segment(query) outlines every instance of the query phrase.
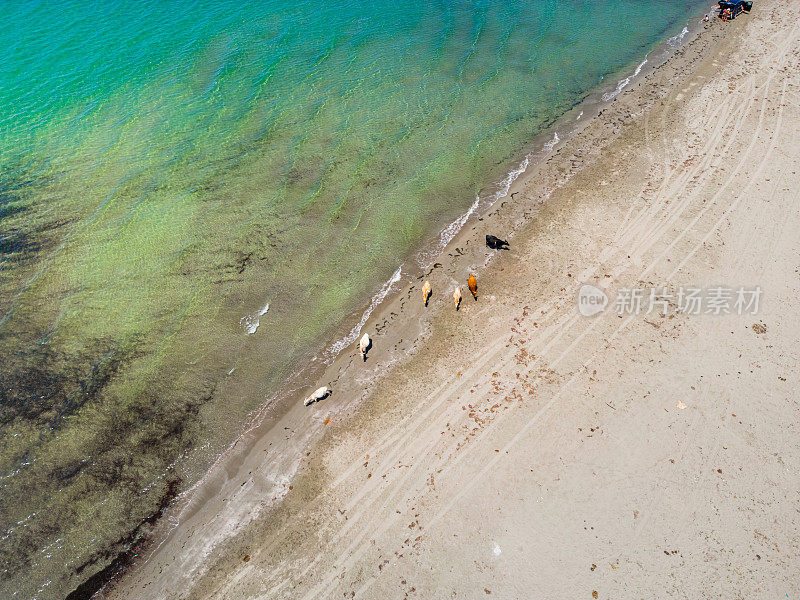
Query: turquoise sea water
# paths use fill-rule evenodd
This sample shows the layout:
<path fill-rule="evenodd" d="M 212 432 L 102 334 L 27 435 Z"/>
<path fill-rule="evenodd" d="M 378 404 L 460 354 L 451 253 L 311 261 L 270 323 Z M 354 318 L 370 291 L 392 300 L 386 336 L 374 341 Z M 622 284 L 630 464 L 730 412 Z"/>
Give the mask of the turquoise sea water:
<path fill-rule="evenodd" d="M 638 64 L 655 43 L 678 32 L 707 3 L 694 0 L 372 1 L 61 2 L 4 1 L 0 50 L 0 598 L 62 598 L 128 547 L 146 529 L 138 528 L 170 495 L 190 484 L 211 457 L 235 436 L 247 414 L 267 400 L 289 373 L 319 349 L 421 244 L 466 210 L 483 187 L 504 175 L 530 140 L 609 77 Z"/>

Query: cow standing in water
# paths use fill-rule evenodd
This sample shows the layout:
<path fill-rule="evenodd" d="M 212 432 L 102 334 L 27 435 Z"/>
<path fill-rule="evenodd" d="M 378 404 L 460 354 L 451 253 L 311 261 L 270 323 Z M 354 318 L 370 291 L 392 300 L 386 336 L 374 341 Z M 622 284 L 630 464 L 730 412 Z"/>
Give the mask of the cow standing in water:
<path fill-rule="evenodd" d="M 468 287 L 474 298 L 477 302 L 477 281 L 474 275 L 470 274 L 468 278 Z"/>

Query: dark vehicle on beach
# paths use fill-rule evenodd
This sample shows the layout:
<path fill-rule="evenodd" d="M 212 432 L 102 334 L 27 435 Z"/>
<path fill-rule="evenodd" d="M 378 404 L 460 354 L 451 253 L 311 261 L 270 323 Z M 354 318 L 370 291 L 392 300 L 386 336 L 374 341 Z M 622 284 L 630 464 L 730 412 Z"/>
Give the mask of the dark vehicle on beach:
<path fill-rule="evenodd" d="M 719 16 L 724 20 L 731 20 L 735 18 L 743 12 L 749 12 L 752 8 L 753 2 L 744 0 L 719 0 Z"/>

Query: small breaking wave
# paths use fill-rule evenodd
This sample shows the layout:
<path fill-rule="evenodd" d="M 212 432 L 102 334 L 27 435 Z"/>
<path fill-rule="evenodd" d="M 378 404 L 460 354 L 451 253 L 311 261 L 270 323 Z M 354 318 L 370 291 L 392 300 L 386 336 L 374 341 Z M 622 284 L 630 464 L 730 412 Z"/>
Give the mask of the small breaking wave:
<path fill-rule="evenodd" d="M 632 79 L 638 76 L 643 68 L 648 63 L 648 59 L 647 57 L 638 65 L 633 74 L 618 82 L 617 88 L 613 91 L 602 95 L 602 99 L 607 102 L 617 97 L 630 83 Z"/>
<path fill-rule="evenodd" d="M 492 197 L 491 204 L 504 197 L 507 195 L 513 182 L 523 173 L 527 170 L 531 158 L 527 155 L 516 168 L 511 170 L 503 180 L 501 181 L 500 188 Z"/>
<path fill-rule="evenodd" d="M 417 256 L 417 262 L 421 268 L 426 269 L 431 268 L 432 262 L 460 231 L 478 207 L 480 203 L 480 196 L 476 195 L 475 200 L 467 211 L 455 220 L 443 228 L 439 234 L 439 240 L 434 244 L 432 248 L 419 252 Z"/>
<path fill-rule="evenodd" d="M 464 225 L 477 208 L 480 202 L 480 198 L 477 194 L 474 202 L 466 212 L 443 229 L 440 233 L 439 250 L 443 249 L 458 233 L 462 229 Z"/>
<path fill-rule="evenodd" d="M 254 314 L 245 316 L 240 319 L 240 324 L 244 327 L 246 335 L 251 335 L 257 332 L 260 325 L 260 317 L 267 313 L 270 307 L 268 302 L 264 307 Z"/>
<path fill-rule="evenodd" d="M 553 148 L 561 141 L 556 131 L 552 140 L 544 144 L 543 147 L 546 152 L 552 152 Z"/>
<path fill-rule="evenodd" d="M 677 47 L 681 45 L 685 37 L 689 32 L 688 26 L 685 26 L 681 32 L 672 37 L 667 40 L 667 44 L 672 47 Z"/>
<path fill-rule="evenodd" d="M 435 247 L 419 254 L 417 260 L 418 264 L 424 269 L 429 268 L 433 259 L 451 242 L 478 208 L 481 202 L 481 195 L 476 195 L 475 200 L 466 212 L 442 229 L 439 234 L 439 240 Z M 488 206 L 492 205 L 498 200 L 507 195 L 513 182 L 528 169 L 530 157 L 526 156 L 517 167 L 510 170 L 504 179 L 499 182 L 497 190 L 493 193 L 488 201 Z"/>
<path fill-rule="evenodd" d="M 369 306 L 363 314 L 360 320 L 347 335 L 334 343 L 331 346 L 326 352 L 325 364 L 329 364 L 342 350 L 352 344 L 358 337 L 367 321 L 375 309 L 388 295 L 392 290 L 395 284 L 400 281 L 402 273 L 402 264 L 392 276 L 372 298 Z"/>

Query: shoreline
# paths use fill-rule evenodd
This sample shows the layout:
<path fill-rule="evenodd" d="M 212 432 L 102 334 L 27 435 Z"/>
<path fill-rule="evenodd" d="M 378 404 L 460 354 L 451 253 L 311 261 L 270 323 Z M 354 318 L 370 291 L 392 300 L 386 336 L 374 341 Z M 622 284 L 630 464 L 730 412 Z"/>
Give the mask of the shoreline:
<path fill-rule="evenodd" d="M 530 176 L 530 172 L 546 161 L 557 146 L 569 140 L 616 99 L 622 93 L 636 87 L 645 75 L 657 69 L 682 45 L 702 32 L 703 26 L 692 18 L 680 32 L 657 43 L 634 69 L 627 68 L 609 76 L 610 80 L 619 77 L 618 84 L 600 84 L 551 123 L 522 148 L 520 156 L 510 160 L 510 167 L 502 177 L 493 181 L 480 190 L 471 206 L 462 214 L 446 225 L 398 266 L 392 275 L 370 299 L 366 309 L 354 311 L 342 325 L 331 341 L 325 344 L 312 358 L 312 362 L 320 360 L 326 367 L 356 341 L 375 311 L 379 312 L 383 303 L 419 278 L 421 272 L 428 272 L 466 225 L 475 220 L 480 221 L 498 201 L 508 198 L 516 181 Z M 295 372 L 287 379 L 292 380 L 302 376 L 302 372 Z M 344 335 L 351 321 L 356 324 Z M 278 391 L 275 397 L 288 395 Z M 648 59 L 656 54 L 654 62 Z"/>
<path fill-rule="evenodd" d="M 656 43 L 646 56 L 647 69 L 634 63 L 607 77 L 609 81 L 618 80 L 616 84 L 606 83 L 599 84 L 527 143 L 516 157 L 508 160 L 509 166 L 505 174 L 489 183 L 480 190 L 471 206 L 463 213 L 447 224 L 401 263 L 394 272 L 370 298 L 365 307 L 352 311 L 328 341 L 310 356 L 310 362 L 287 376 L 283 384 L 249 416 L 241 434 L 228 445 L 225 451 L 215 458 L 209 471 L 251 431 L 259 427 L 265 419 L 273 419 L 272 413 L 284 414 L 287 406 L 280 406 L 281 399 L 288 404 L 287 398 L 304 395 L 316 388 L 315 382 L 324 378 L 328 369 L 347 348 L 353 349 L 359 336 L 369 322 L 383 321 L 385 326 L 392 311 L 388 309 L 414 281 L 421 280 L 423 272 L 430 274 L 437 259 L 447 255 L 447 249 L 466 226 L 483 220 L 497 202 L 510 198 L 516 182 L 534 176 L 536 170 L 549 159 L 555 147 L 564 144 L 613 103 L 620 93 L 633 91 L 647 74 L 657 69 L 688 41 L 702 32 L 704 26 L 692 17 L 679 32 Z M 178 496 L 182 499 L 202 482 L 203 478 Z M 241 320 L 254 317 L 246 313 Z M 620 88 L 623 78 L 627 83 Z M 656 60 L 647 60 L 655 54 Z M 605 99 L 612 92 L 613 98 Z"/>
<path fill-rule="evenodd" d="M 220 479 L 220 473 L 211 473 L 218 470 L 230 471 L 230 467 L 223 467 L 223 463 L 229 463 L 233 465 L 243 464 L 247 457 L 270 430 L 288 413 L 292 412 L 293 406 L 286 406 L 284 410 L 274 405 L 276 403 L 267 403 L 251 420 L 251 424 L 243 434 L 231 445 L 230 449 L 217 460 L 214 467 L 198 483 L 183 494 L 177 504 L 170 507 L 167 511 L 167 518 L 163 520 L 161 526 L 156 528 L 157 534 L 153 543 L 153 548 L 148 550 L 148 553 L 157 552 L 166 541 L 166 537 L 159 540 L 158 533 L 164 522 L 176 518 L 175 511 L 179 511 L 178 520 L 192 517 L 202 510 L 202 501 L 200 506 L 195 506 L 196 499 L 188 498 L 202 488 L 208 486 L 212 489 L 217 488 L 221 489 L 223 483 Z M 453 259 L 459 256 L 453 252 L 462 252 L 458 245 L 464 240 L 464 247 L 470 244 L 470 232 L 476 228 L 477 224 L 500 212 L 501 206 L 495 206 L 496 202 L 503 200 L 502 204 L 506 203 L 505 198 L 511 199 L 517 193 L 541 171 L 554 155 L 549 150 L 534 164 L 527 165 L 527 170 L 509 182 L 508 190 L 506 194 L 498 198 L 481 210 L 475 205 L 476 214 L 472 216 L 473 208 L 469 211 L 457 233 L 449 239 L 450 253 L 447 248 L 442 250 L 443 255 Z M 353 361 L 353 357 L 348 355 L 345 351 L 349 345 L 345 345 L 338 357 L 334 357 L 333 361 L 329 365 L 322 364 L 318 366 L 321 377 L 297 383 L 298 373 L 289 379 L 281 392 L 277 393 L 275 397 L 282 397 L 292 393 L 298 395 L 305 387 L 312 388 L 324 381 L 327 374 L 331 377 L 331 382 L 336 382 L 348 369 Z M 376 329 L 381 336 L 385 336 L 384 332 L 395 314 L 393 309 L 402 309 L 403 305 L 410 300 L 416 288 L 413 282 L 405 281 L 400 291 L 396 291 L 382 303 L 378 304 L 365 322 L 376 324 Z M 652 69 L 644 69 L 622 90 L 620 95 L 627 96 L 638 93 L 638 89 L 648 75 L 658 70 L 664 63 L 675 59 L 675 53 L 671 53 L 657 64 L 652 65 Z M 383 367 L 408 359 L 409 354 L 404 354 L 409 348 L 401 348 L 400 352 L 394 355 L 379 348 L 374 349 L 369 357 L 378 362 L 384 361 Z M 336 408 L 325 406 L 324 410 L 329 413 L 329 418 L 355 410 L 360 403 L 360 399 Z M 423 324 L 414 339 L 419 342 L 425 341 L 426 337 L 427 324 Z M 517 230 L 525 225 L 528 216 L 521 217 L 517 216 L 512 229 Z M 583 115 L 580 129 L 584 128 L 594 121 L 594 115 Z M 285 478 L 279 486 L 272 485 L 273 490 L 277 487 L 282 487 L 284 496 L 288 491 L 290 478 Z M 597 106 L 597 112 L 601 114 L 607 109 L 613 112 L 613 101 L 603 106 Z M 329 404 L 336 401 L 338 396 L 352 393 L 347 391 L 339 392 L 335 389 L 334 398 L 324 401 Z M 475 266 L 484 269 L 492 258 L 492 254 L 484 257 L 483 265 L 478 261 Z M 688 36 L 684 47 L 694 42 L 696 38 L 694 34 Z M 553 127 L 548 129 L 547 136 L 555 129 L 555 135 L 559 134 L 557 128 L 560 118 Z M 560 147 L 568 144 L 573 136 L 560 140 Z M 583 102 L 566 113 L 567 115 L 574 111 L 581 110 Z M 272 505 L 279 504 L 279 496 L 273 496 Z M 403 339 L 395 335 L 394 340 L 402 346 Z M 378 338 L 385 349 L 388 345 L 385 340 Z M 524 156 L 526 161 L 533 154 L 532 150 Z M 534 204 L 534 209 L 542 204 L 542 199 Z M 312 443 L 308 435 L 306 439 L 310 447 Z M 136 571 L 137 565 L 133 564 L 132 570 Z M 360 395 L 366 394 L 368 390 L 364 390 Z M 443 231 L 452 226 L 451 222 Z M 422 278 L 411 275 L 416 280 Z M 667 44 L 666 40 L 659 45 Z M 296 470 L 289 469 L 293 474 Z M 262 494 L 267 489 L 261 489 Z M 175 524 L 176 529 L 181 525 Z M 504 220 L 508 223 L 508 216 Z M 124 574 L 121 579 L 126 579 Z M 698 27 L 698 31 L 704 28 Z M 428 273 L 433 272 L 434 268 Z"/>
<path fill-rule="evenodd" d="M 332 418 L 331 429 L 315 447 L 284 503 L 219 549 L 206 576 L 185 593 L 193 598 L 294 597 L 461 597 L 498 593 L 503 597 L 525 597 L 532 589 L 545 597 L 573 597 L 576 593 L 622 598 L 647 589 L 646 596 L 716 597 L 777 594 L 792 581 L 798 520 L 788 499 L 796 492 L 786 471 L 797 474 L 800 460 L 788 433 L 797 431 L 798 417 L 784 383 L 796 357 L 797 327 L 789 324 L 798 286 L 791 274 L 798 239 L 791 182 L 796 184 L 797 159 L 780 147 L 793 139 L 783 112 L 797 116 L 796 105 L 784 103 L 797 63 L 797 32 L 774 18 L 787 3 L 762 2 L 753 20 L 726 28 L 708 54 L 684 48 L 688 63 L 698 63 L 668 84 L 665 72 L 656 74 L 649 112 L 637 121 L 632 94 L 593 128 L 611 132 L 602 148 L 590 147 L 594 160 L 570 179 L 558 168 L 580 144 L 537 169 L 565 181 L 555 192 L 532 176 L 516 186 L 526 206 L 497 207 L 482 223 L 522 225 L 509 253 L 492 255 L 494 270 L 480 276 L 482 302 L 467 301 L 459 316 L 443 307 L 431 318 L 424 345 L 367 389 L 351 411 L 339 414 L 329 405 L 315 407 L 318 420 Z M 762 278 L 778 300 L 757 321 L 674 318 L 636 321 L 611 314 L 589 322 L 574 313 L 574 294 L 581 281 L 693 283 L 691 277 L 718 284 L 720 276 Z M 475 224 L 460 234 L 439 281 L 463 283 L 463 272 L 488 259 Z M 776 253 L 749 244 L 768 235 Z M 742 41 L 748 53 L 727 59 Z M 526 220 L 525 207 L 540 211 Z"/>

